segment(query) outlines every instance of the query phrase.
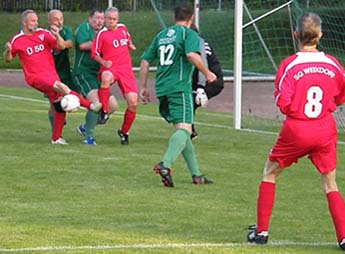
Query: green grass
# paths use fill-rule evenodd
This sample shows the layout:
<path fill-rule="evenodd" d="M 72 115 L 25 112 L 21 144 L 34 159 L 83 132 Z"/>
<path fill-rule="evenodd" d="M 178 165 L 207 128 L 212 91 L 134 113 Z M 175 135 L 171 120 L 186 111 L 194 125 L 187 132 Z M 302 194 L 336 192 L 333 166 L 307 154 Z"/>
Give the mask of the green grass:
<path fill-rule="evenodd" d="M 230 128 L 231 120 L 229 114 L 211 113 L 204 110 L 197 113 L 197 126 L 200 136 L 194 143 L 199 162 L 204 173 L 216 182 L 212 186 L 194 186 L 181 156 L 173 166 L 176 188 L 164 188 L 152 170 L 153 165 L 160 160 L 166 147 L 168 137 L 172 134 L 173 128 L 158 117 L 157 105 L 139 106 L 138 116 L 130 134 L 130 146 L 120 146 L 115 130 L 121 125 L 124 103 L 120 100 L 120 111 L 112 116 L 106 125 L 97 127 L 95 137 L 98 145 L 94 147 L 84 146 L 75 130 L 76 126 L 83 121 L 85 110 L 68 115 L 64 136 L 69 142 L 69 146 L 54 146 L 50 144 L 50 132 L 47 116 L 48 105 L 40 94 L 31 89 L 0 87 L 0 161 L 0 250 L 17 249 L 17 253 L 130 253 L 218 253 L 313 253 L 339 253 L 325 199 L 320 188 L 318 173 L 307 159 L 301 159 L 299 163 L 286 171 L 279 180 L 276 194 L 277 200 L 273 213 L 270 232 L 271 244 L 266 246 L 246 245 L 246 226 L 255 222 L 256 193 L 266 156 L 276 136 L 267 134 L 237 131 Z M 339 156 L 337 177 L 340 190 L 344 191 L 344 156 Z M 345 154 L 344 145 L 338 145 L 338 155 Z M 17 96 L 39 100 L 12 99 L 8 96 Z M 286 244 L 277 245 L 278 241 Z"/>

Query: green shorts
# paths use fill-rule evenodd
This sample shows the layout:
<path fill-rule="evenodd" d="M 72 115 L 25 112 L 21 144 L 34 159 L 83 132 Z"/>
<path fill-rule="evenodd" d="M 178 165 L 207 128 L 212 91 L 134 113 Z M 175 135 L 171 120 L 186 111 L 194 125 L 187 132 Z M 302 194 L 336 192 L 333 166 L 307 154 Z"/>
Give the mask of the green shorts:
<path fill-rule="evenodd" d="M 180 123 L 187 123 L 192 124 L 194 121 L 193 107 L 194 107 L 192 95 L 189 91 L 188 93 L 182 92 L 175 93 L 159 97 L 158 96 L 159 102 L 159 109 L 160 115 L 169 123 L 173 123 L 175 124 Z"/>
<path fill-rule="evenodd" d="M 72 76 L 75 84 L 78 88 L 78 90 L 85 98 L 87 95 L 91 90 L 98 89 L 100 84 L 99 80 L 97 79 L 97 75 L 83 74 L 77 74 Z"/>

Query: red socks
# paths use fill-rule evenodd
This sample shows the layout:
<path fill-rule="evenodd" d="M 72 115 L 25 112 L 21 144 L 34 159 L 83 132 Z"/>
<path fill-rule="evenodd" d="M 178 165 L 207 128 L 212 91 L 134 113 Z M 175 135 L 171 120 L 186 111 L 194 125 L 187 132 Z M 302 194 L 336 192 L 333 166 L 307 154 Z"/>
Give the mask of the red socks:
<path fill-rule="evenodd" d="M 257 203 L 257 227 L 256 232 L 259 233 L 263 231 L 268 231 L 269 224 L 272 211 L 274 205 L 275 187 L 275 183 L 267 182 L 262 181 L 259 187 Z"/>
<path fill-rule="evenodd" d="M 52 130 L 52 140 L 55 141 L 61 137 L 62 136 L 62 132 L 64 127 L 65 118 L 66 114 L 65 112 L 58 112 L 54 111 L 53 127 Z"/>
<path fill-rule="evenodd" d="M 325 196 L 327 197 L 329 210 L 332 217 L 335 229 L 338 242 L 343 241 L 341 240 L 345 238 L 345 204 L 343 199 L 340 193 L 336 191 L 332 191 L 334 192 L 330 192 Z"/>
<path fill-rule="evenodd" d="M 80 101 L 80 105 L 88 109 L 90 109 L 90 107 L 91 103 L 86 99 L 84 98 L 78 93 L 72 90 L 71 90 L 70 94 L 72 94 L 78 97 Z"/>
<path fill-rule="evenodd" d="M 108 103 L 110 95 L 110 88 L 106 88 L 100 87 L 98 90 L 98 94 L 99 100 L 102 105 L 102 110 L 106 113 L 110 112 L 109 111 L 109 108 Z"/>
<path fill-rule="evenodd" d="M 121 131 L 126 134 L 130 131 L 129 130 L 131 127 L 136 116 L 136 112 L 129 111 L 128 109 L 127 109 L 124 115 L 124 121 L 121 128 Z"/>
<path fill-rule="evenodd" d="M 272 211 L 274 205 L 275 187 L 275 183 L 266 182 L 262 181 L 259 187 L 259 190 L 257 202 L 257 227 L 256 232 L 259 233 L 263 231 L 268 231 L 269 224 Z M 328 205 L 331 216 L 333 220 L 334 225 L 338 242 L 341 242 L 345 237 L 345 204 L 343 199 L 340 193 L 336 191 L 332 191 L 334 192 L 329 192 L 326 196 L 328 201 Z"/>

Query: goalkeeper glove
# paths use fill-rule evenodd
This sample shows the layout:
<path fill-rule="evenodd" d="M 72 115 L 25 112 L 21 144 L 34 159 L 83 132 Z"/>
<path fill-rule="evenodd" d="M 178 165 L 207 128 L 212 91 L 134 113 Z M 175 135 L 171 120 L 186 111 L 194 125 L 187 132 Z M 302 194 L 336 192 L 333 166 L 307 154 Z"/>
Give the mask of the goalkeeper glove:
<path fill-rule="evenodd" d="M 204 89 L 203 88 L 199 88 L 196 90 L 195 103 L 198 105 L 202 107 L 206 106 L 208 99 L 208 98 L 206 94 Z"/>

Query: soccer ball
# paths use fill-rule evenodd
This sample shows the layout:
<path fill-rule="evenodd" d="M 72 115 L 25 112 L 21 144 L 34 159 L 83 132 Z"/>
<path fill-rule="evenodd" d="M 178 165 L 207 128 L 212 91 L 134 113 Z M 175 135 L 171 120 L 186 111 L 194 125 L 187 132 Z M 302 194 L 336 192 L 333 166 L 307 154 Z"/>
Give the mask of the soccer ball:
<path fill-rule="evenodd" d="M 71 94 L 68 94 L 63 97 L 60 103 L 62 108 L 64 111 L 69 113 L 76 112 L 80 107 L 80 102 L 79 98 L 75 95 Z"/>

